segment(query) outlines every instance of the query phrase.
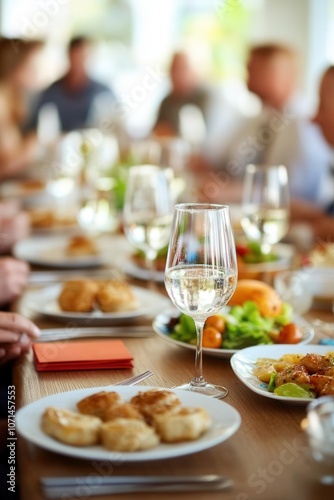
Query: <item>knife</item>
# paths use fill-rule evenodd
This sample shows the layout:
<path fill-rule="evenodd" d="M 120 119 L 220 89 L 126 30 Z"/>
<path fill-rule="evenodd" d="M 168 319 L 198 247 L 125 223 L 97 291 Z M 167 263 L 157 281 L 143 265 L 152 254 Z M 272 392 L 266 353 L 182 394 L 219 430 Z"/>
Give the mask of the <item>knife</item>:
<path fill-rule="evenodd" d="M 59 498 L 65 494 L 72 496 L 88 497 L 92 495 L 98 495 L 128 493 L 155 492 L 199 491 L 221 490 L 226 489 L 232 486 L 232 481 L 224 476 L 212 475 L 202 475 L 198 476 L 106 476 L 95 476 L 42 478 L 41 482 L 44 494 L 48 498 Z"/>
<path fill-rule="evenodd" d="M 34 340 L 34 342 L 45 342 L 57 340 L 69 340 L 79 338 L 99 337 L 132 338 L 150 337 L 155 334 L 150 326 L 132 326 L 109 327 L 84 327 L 44 329 L 41 330 L 42 334 L 38 339 Z"/>

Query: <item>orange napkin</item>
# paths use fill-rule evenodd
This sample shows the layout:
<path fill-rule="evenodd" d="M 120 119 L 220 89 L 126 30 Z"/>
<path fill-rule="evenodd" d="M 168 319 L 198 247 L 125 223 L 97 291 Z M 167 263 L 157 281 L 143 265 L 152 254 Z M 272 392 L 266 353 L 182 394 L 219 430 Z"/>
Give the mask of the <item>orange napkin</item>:
<path fill-rule="evenodd" d="M 121 340 L 109 340 L 99 340 L 68 342 L 68 341 L 48 343 L 37 343 L 33 344 L 34 358 L 35 366 L 37 371 L 79 370 L 102 369 L 124 369 L 132 367 L 133 357 Z"/>

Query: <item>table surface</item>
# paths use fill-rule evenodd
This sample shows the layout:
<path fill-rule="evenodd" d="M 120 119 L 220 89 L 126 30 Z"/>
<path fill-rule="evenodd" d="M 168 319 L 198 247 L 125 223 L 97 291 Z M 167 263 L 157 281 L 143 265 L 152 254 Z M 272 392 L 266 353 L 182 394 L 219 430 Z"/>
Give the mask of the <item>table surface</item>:
<path fill-rule="evenodd" d="M 39 478 L 49 476 L 85 476 L 97 474 L 140 475 L 220 474 L 231 478 L 234 484 L 230 489 L 222 492 L 200 493 L 173 493 L 173 499 L 210 498 L 214 499 L 239 500 L 262 499 L 266 500 L 299 499 L 305 500 L 334 498 L 334 489 L 318 484 L 314 465 L 309 455 L 306 438 L 299 425 L 305 416 L 305 407 L 294 406 L 259 396 L 245 387 L 234 374 L 227 359 L 203 356 L 204 375 L 208 381 L 227 386 L 229 393 L 224 400 L 238 410 L 242 418 L 240 429 L 227 441 L 207 450 L 182 457 L 148 462 L 115 464 L 109 463 L 99 463 L 62 456 L 39 448 L 22 438 L 18 439 L 18 458 L 20 473 L 19 481 L 22 500 L 40 500 L 44 498 L 39 486 Z M 106 386 L 151 368 L 155 375 L 141 384 L 170 388 L 191 379 L 193 374 L 194 352 L 168 343 L 156 336 L 146 338 L 127 338 L 122 340 L 134 357 L 134 369 L 115 370 L 73 371 L 38 373 L 34 369 L 31 352 L 19 360 L 14 369 L 14 381 L 16 388 L 17 409 L 48 395 L 81 388 Z M 306 317 L 333 321 L 332 313 L 324 311 L 311 311 Z M 61 326 L 44 318 L 31 316 L 41 328 Z M 136 494 L 136 498 L 157 498 L 153 494 Z M 112 495 L 112 498 L 126 500 L 134 495 Z M 159 499 L 170 498 L 171 494 L 159 494 Z M 150 325 L 151 320 L 146 319 L 140 323 Z M 91 499 L 102 498 L 91 495 Z M 140 282 L 143 287 L 147 286 L 145 282 Z"/>

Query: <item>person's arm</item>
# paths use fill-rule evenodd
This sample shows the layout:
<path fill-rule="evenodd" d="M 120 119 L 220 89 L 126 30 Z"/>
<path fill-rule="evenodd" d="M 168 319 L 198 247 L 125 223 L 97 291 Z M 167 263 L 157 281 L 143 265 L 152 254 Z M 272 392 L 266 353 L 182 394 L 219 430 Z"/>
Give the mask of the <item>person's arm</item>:
<path fill-rule="evenodd" d="M 38 155 L 38 145 L 37 138 L 35 133 L 30 133 L 20 140 L 20 143 L 16 149 L 10 154 L 1 154 L 0 150 L 0 179 L 4 179 L 16 174 L 22 170 L 30 166 L 37 157 Z"/>
<path fill-rule="evenodd" d="M 0 364 L 4 364 L 20 355 L 20 354 L 29 350 L 32 341 L 39 337 L 41 332 L 37 326 L 31 321 L 16 313 L 10 312 L 0 312 Z"/>

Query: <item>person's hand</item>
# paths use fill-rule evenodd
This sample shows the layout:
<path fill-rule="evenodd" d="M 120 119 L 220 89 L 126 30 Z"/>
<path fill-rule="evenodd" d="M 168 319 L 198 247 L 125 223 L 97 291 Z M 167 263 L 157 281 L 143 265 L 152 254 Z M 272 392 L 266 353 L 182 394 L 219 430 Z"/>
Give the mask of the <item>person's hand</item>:
<path fill-rule="evenodd" d="M 30 230 L 30 220 L 27 213 L 22 211 L 8 217 L 0 216 L 0 252 L 3 253 L 10 251 L 14 244 L 18 241 L 24 238 L 29 234 Z"/>
<path fill-rule="evenodd" d="M 11 302 L 21 294 L 27 283 L 29 272 L 29 266 L 25 262 L 9 257 L 0 258 L 0 304 L 5 304 Z"/>
<path fill-rule="evenodd" d="M 23 353 L 28 351 L 31 345 L 31 341 L 39 337 L 40 333 L 41 333 L 38 327 L 31 321 L 16 313 L 8 312 L 0 312 L 0 365 L 18 357 Z"/>

